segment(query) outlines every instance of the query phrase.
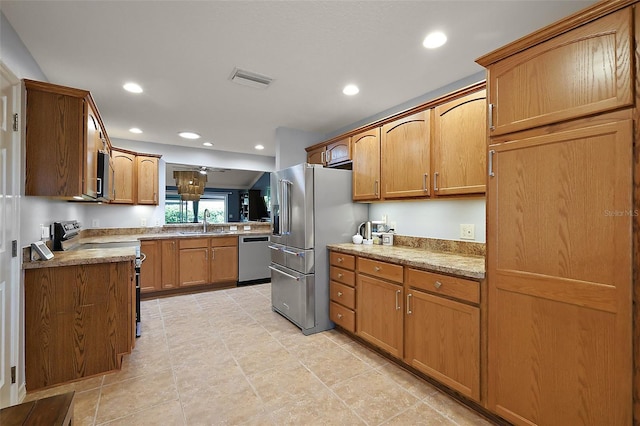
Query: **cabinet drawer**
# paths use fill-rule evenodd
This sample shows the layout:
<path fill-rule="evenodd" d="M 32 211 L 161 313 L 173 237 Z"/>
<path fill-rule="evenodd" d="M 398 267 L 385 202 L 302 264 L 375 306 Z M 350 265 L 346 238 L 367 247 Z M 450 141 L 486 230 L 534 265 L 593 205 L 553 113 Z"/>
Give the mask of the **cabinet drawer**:
<path fill-rule="evenodd" d="M 330 266 L 330 279 L 350 286 L 355 286 L 355 272 L 333 266 Z"/>
<path fill-rule="evenodd" d="M 475 281 L 454 277 L 408 268 L 407 275 L 407 284 L 413 288 L 420 289 L 435 294 L 440 294 L 459 299 L 476 304 L 480 303 L 479 288 L 479 283 Z"/>
<path fill-rule="evenodd" d="M 209 243 L 208 238 L 190 238 L 186 239 L 179 239 L 179 249 L 192 248 L 209 248 Z"/>
<path fill-rule="evenodd" d="M 359 257 L 358 260 L 358 272 L 382 278 L 399 283 L 403 283 L 403 266 L 385 262 Z"/>
<path fill-rule="evenodd" d="M 340 305 L 334 302 L 330 302 L 330 319 L 335 323 L 346 330 L 355 333 L 355 313 L 351 310 Z"/>
<path fill-rule="evenodd" d="M 232 236 L 234 237 L 219 237 L 211 238 L 211 246 L 213 247 L 228 246 L 237 246 L 238 244 L 238 237 Z"/>
<path fill-rule="evenodd" d="M 355 288 L 350 287 L 336 282 L 331 280 L 330 285 L 330 299 L 343 305 L 351 309 L 355 309 Z"/>
<path fill-rule="evenodd" d="M 339 266 L 346 269 L 353 270 L 355 269 L 355 256 L 336 252 L 331 251 L 330 256 L 330 264 L 332 265 Z"/>

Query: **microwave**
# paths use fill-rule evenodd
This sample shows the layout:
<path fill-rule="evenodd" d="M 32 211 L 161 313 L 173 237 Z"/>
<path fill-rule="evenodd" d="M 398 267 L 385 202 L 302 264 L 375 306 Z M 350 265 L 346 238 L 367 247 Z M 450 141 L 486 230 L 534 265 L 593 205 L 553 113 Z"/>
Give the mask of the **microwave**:
<path fill-rule="evenodd" d="M 112 160 L 109 154 L 105 152 L 99 151 L 98 154 L 97 183 L 97 199 L 107 201 L 111 200 L 113 195 L 109 190 L 113 184 L 113 168 L 111 165 Z"/>

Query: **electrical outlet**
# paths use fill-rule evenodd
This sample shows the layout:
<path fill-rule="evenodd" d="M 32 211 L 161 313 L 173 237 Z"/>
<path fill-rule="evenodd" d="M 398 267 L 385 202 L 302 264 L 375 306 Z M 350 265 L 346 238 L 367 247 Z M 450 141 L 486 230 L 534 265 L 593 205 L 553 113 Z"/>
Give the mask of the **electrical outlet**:
<path fill-rule="evenodd" d="M 92 222 L 92 227 L 94 228 L 98 228 L 100 225 L 99 219 L 93 219 Z"/>
<path fill-rule="evenodd" d="M 143 227 L 147 226 L 147 219 L 145 218 L 141 218 L 141 226 Z"/>
<path fill-rule="evenodd" d="M 48 226 L 42 226 L 41 224 L 41 239 L 47 239 L 50 237 L 49 228 Z"/>
<path fill-rule="evenodd" d="M 397 227 L 396 229 L 397 223 L 395 221 L 391 221 L 390 223 L 389 221 L 389 229 L 394 229 L 397 233 Z"/>
<path fill-rule="evenodd" d="M 232 225 L 229 227 L 230 231 L 237 231 L 237 226 L 233 225 Z"/>
<path fill-rule="evenodd" d="M 251 226 L 247 225 L 244 225 L 243 227 L 243 231 L 244 230 L 246 231 L 251 230 Z"/>
<path fill-rule="evenodd" d="M 155 226 L 161 226 L 161 223 L 160 218 L 156 218 L 155 221 Z"/>
<path fill-rule="evenodd" d="M 388 215 L 387 214 L 383 214 L 382 216 L 382 220 L 386 225 L 388 217 Z"/>
<path fill-rule="evenodd" d="M 462 239 L 471 240 L 475 240 L 475 225 L 473 224 L 460 224 L 460 238 Z"/>

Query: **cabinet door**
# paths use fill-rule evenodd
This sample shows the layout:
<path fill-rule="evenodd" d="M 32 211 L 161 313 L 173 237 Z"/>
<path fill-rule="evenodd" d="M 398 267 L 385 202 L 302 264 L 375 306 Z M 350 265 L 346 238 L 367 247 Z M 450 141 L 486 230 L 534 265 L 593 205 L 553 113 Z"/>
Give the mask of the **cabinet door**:
<path fill-rule="evenodd" d="M 403 354 L 403 288 L 399 285 L 394 284 L 364 275 L 359 274 L 357 280 L 356 295 L 357 299 L 356 326 L 356 334 L 394 356 L 400 358 Z"/>
<path fill-rule="evenodd" d="M 556 425 L 583 424 L 631 424 L 632 318 L 633 219 L 638 213 L 632 199 L 633 121 L 626 120 L 548 134 L 540 130 L 539 135 L 490 146 L 494 152 L 494 176 L 489 178 L 487 215 L 488 303 L 488 406 L 505 419 L 517 423 Z"/>
<path fill-rule="evenodd" d="M 380 199 L 380 129 L 377 128 L 352 136 L 353 162 L 352 168 L 353 184 L 353 200 L 373 200 Z"/>
<path fill-rule="evenodd" d="M 85 124 L 83 124 L 85 104 L 82 98 L 60 95 L 45 89 L 41 91 L 41 86 L 47 84 L 38 82 L 25 82 L 26 92 L 25 177 L 25 195 L 59 197 L 69 198 L 83 193 L 83 145 Z"/>
<path fill-rule="evenodd" d="M 137 167 L 137 203 L 139 204 L 158 205 L 158 158 L 154 157 L 138 156 L 136 157 Z"/>
<path fill-rule="evenodd" d="M 177 270 L 178 256 L 176 240 L 162 240 L 161 243 L 162 256 L 161 277 L 161 286 L 163 289 L 179 287 L 177 281 L 178 277 Z"/>
<path fill-rule="evenodd" d="M 224 246 L 220 247 L 211 247 L 211 282 L 237 282 L 238 278 L 238 246 Z"/>
<path fill-rule="evenodd" d="M 97 115 L 89 101 L 85 99 L 86 117 L 86 129 L 84 147 L 84 163 L 83 161 L 84 170 L 83 174 L 84 188 L 83 193 L 90 197 L 97 198 L 97 185 L 98 151 L 102 146 L 100 127 Z"/>
<path fill-rule="evenodd" d="M 351 160 L 351 138 L 345 138 L 338 141 L 328 144 L 326 148 L 326 162 L 328 166 L 336 165 L 347 161 Z"/>
<path fill-rule="evenodd" d="M 209 247 L 204 247 L 182 248 L 179 251 L 179 286 L 185 286 L 200 285 L 209 283 Z"/>
<path fill-rule="evenodd" d="M 325 146 L 324 146 L 317 148 L 308 152 L 307 153 L 307 163 L 314 164 L 320 164 L 325 165 Z"/>
<path fill-rule="evenodd" d="M 135 204 L 135 191 L 136 187 L 134 184 L 136 181 L 136 155 L 119 151 L 114 149 L 112 152 L 112 156 L 114 164 L 115 174 L 115 180 L 114 184 L 115 188 L 115 196 L 111 203 L 131 204 Z"/>
<path fill-rule="evenodd" d="M 486 91 L 482 90 L 459 98 L 434 108 L 433 175 L 433 193 L 439 195 L 451 195 L 481 193 L 486 192 Z"/>
<path fill-rule="evenodd" d="M 493 105 L 490 121 L 495 127 L 491 129 L 492 136 L 535 127 L 632 105 L 634 97 L 633 82 L 632 33 L 633 23 L 632 8 L 626 8 L 603 17 L 496 63 L 488 67 L 488 84 L 490 101 Z"/>
<path fill-rule="evenodd" d="M 381 164 L 382 198 L 424 197 L 429 195 L 430 145 L 430 126 L 429 121 L 430 111 L 423 111 L 384 125 L 381 131 Z"/>
<path fill-rule="evenodd" d="M 161 289 L 161 271 L 162 255 L 160 243 L 159 241 L 141 241 L 141 245 L 140 250 L 146 257 L 141 266 L 140 271 L 140 288 L 141 292 L 147 292 L 156 291 Z"/>
<path fill-rule="evenodd" d="M 407 295 L 406 320 L 405 361 L 410 365 L 466 396 L 479 402 L 480 396 L 480 315 L 479 308 L 418 291 L 410 290 Z"/>

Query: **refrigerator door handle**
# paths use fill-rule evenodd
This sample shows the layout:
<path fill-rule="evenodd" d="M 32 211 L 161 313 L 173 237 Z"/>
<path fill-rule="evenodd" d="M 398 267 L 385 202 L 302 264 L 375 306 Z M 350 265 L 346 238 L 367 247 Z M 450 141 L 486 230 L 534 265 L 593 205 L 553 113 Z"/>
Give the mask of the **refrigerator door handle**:
<path fill-rule="evenodd" d="M 302 252 L 296 252 L 285 249 L 282 249 L 283 252 L 289 254 L 293 255 L 297 257 L 304 257 L 304 253 Z"/>
<path fill-rule="evenodd" d="M 287 273 L 280 270 L 274 267 L 270 266 L 268 268 L 281 274 L 293 279 L 297 281 L 300 281 L 300 278 Z"/>
<path fill-rule="evenodd" d="M 285 179 L 281 179 L 281 189 L 282 193 L 281 204 L 281 220 L 282 234 L 287 235 L 291 233 L 291 209 L 290 188 L 291 182 Z"/>

